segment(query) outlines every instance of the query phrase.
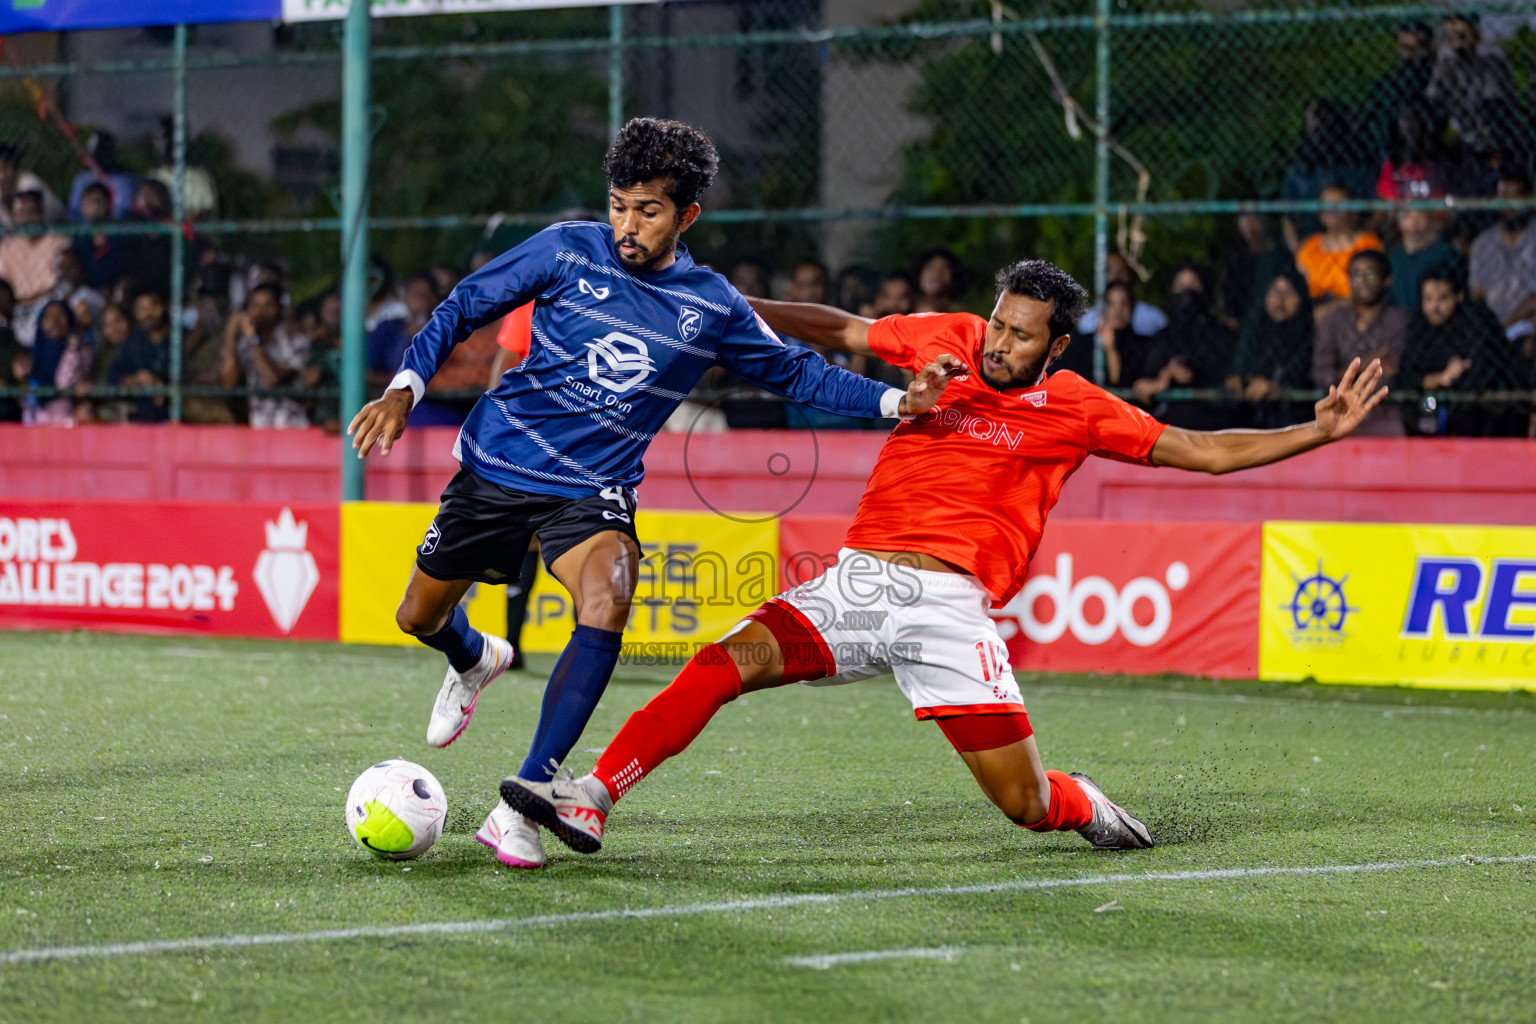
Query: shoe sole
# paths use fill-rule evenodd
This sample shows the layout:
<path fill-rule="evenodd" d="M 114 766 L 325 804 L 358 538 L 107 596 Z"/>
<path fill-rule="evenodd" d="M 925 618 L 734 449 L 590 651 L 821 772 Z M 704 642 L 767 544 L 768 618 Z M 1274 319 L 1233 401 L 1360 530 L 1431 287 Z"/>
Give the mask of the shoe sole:
<path fill-rule="evenodd" d="M 447 739 L 440 744 L 434 744 L 429 739 L 428 744 L 437 749 L 443 749 L 452 744 L 467 728 L 474 714 L 479 696 L 489 684 L 506 671 L 510 666 L 512 658 L 508 657 L 505 664 L 501 664 L 501 659 L 498 653 L 496 663 L 486 680 L 477 691 L 468 708 L 460 708 L 465 717 L 458 729 Z M 507 648 L 515 654 L 515 650 L 509 643 Z"/>
<path fill-rule="evenodd" d="M 474 837 L 475 841 L 495 851 L 497 860 L 505 866 L 524 869 L 537 869 L 543 867 L 543 862 L 533 862 L 502 853 L 499 848 L 499 844 L 491 841 L 485 837 L 483 831 L 477 831 Z"/>
<path fill-rule="evenodd" d="M 1154 847 L 1154 840 L 1146 825 L 1109 799 L 1091 778 L 1084 773 L 1070 773 L 1069 777 L 1080 778 L 1095 788 L 1116 813 L 1122 824 L 1126 826 L 1141 845 L 1131 849 L 1149 849 Z M 1095 847 L 1101 849 L 1124 849 L 1125 847 Z"/>
<path fill-rule="evenodd" d="M 549 801 L 518 784 L 516 779 L 504 779 L 500 785 L 500 793 L 503 800 L 516 811 L 547 829 L 566 846 L 579 853 L 588 854 L 598 852 L 601 848 L 601 841 L 582 831 L 571 827 L 560 818 L 554 805 Z"/>

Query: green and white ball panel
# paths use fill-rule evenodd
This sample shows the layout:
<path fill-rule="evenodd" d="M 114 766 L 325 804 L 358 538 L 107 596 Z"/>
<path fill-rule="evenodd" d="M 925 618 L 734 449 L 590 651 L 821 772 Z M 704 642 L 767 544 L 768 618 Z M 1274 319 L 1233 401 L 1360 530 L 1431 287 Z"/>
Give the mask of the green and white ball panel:
<path fill-rule="evenodd" d="M 439 781 L 423 766 L 401 759 L 392 759 L 375 765 L 363 772 L 353 784 L 347 798 L 345 811 L 348 831 L 362 848 L 381 858 L 402 860 L 419 857 L 429 849 L 440 836 L 446 815 L 446 796 Z"/>

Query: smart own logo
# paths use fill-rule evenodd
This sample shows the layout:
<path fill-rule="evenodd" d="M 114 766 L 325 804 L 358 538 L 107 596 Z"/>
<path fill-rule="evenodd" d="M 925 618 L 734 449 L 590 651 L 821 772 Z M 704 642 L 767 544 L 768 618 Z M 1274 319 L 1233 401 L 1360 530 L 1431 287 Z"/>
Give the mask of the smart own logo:
<path fill-rule="evenodd" d="M 1191 577 L 1187 565 L 1177 560 L 1168 566 L 1163 582 L 1150 577 L 1136 577 L 1119 590 L 1105 577 L 1091 576 L 1073 581 L 1073 555 L 1061 552 L 1057 557 L 1054 575 L 1039 575 L 1030 579 L 1008 609 L 1017 613 L 1020 626 L 1031 642 L 1050 645 L 1069 631 L 1081 643 L 1095 647 L 1109 641 L 1118 630 L 1132 646 L 1148 647 L 1163 639 L 1172 621 L 1171 592 L 1186 588 Z M 1035 614 L 1040 598 L 1048 598 L 1053 611 L 1044 621 Z M 1097 622 L 1089 618 L 1093 600 L 1101 610 Z M 1140 620 L 1149 611 L 1149 621 Z"/>
<path fill-rule="evenodd" d="M 616 331 L 588 342 L 589 379 L 594 383 L 616 393 L 625 393 L 639 387 L 657 370 L 644 342 L 621 332 Z"/>

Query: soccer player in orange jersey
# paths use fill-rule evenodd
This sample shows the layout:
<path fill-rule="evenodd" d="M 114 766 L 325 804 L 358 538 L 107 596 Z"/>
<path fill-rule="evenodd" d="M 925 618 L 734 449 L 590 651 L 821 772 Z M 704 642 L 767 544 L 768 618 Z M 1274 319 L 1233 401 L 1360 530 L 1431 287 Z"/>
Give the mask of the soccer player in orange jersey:
<path fill-rule="evenodd" d="M 892 316 L 874 322 L 825 306 L 752 300 L 760 315 L 777 331 L 833 348 L 873 355 L 910 370 L 936 363 L 949 367 L 950 383 L 932 410 L 897 426 L 884 446 L 837 561 L 820 577 L 782 593 L 695 656 L 669 686 L 629 719 L 586 777 L 540 783 L 508 778 L 500 787 L 506 801 L 581 853 L 600 849 L 605 816 L 631 786 L 688 745 L 720 707 L 744 693 L 796 682 L 830 685 L 892 672 L 920 718 L 936 720 L 991 801 L 1013 822 L 1036 831 L 1076 830 L 1099 849 L 1150 848 L 1154 839 L 1144 824 L 1108 799 L 1088 776 L 1044 770 L 1005 648 L 987 611 L 1016 594 L 1063 483 L 1089 455 L 1218 474 L 1279 461 L 1347 436 L 1385 396 L 1377 360 L 1362 370 L 1357 359 L 1316 407 L 1314 422 L 1281 430 L 1201 432 L 1167 426 L 1070 371 L 1045 376 L 1048 363 L 1062 353 L 1087 299 L 1079 283 L 1051 263 L 1030 259 L 1002 270 L 991 319 L 963 313 Z"/>

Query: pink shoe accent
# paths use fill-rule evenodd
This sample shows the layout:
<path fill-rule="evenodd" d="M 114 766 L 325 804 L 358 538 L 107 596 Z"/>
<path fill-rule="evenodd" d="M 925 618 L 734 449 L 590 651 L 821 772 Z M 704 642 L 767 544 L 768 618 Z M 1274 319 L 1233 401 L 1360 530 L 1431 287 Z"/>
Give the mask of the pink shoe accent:
<path fill-rule="evenodd" d="M 497 849 L 500 843 L 492 841 L 486 837 L 484 827 L 474 835 L 474 840 L 482 845 L 492 849 Z"/>
<path fill-rule="evenodd" d="M 503 853 L 498 850 L 497 855 L 497 860 L 502 864 L 508 867 L 524 869 L 537 869 L 542 867 L 542 865 L 511 856 Z"/>

